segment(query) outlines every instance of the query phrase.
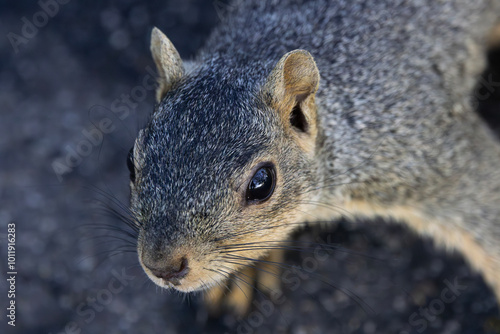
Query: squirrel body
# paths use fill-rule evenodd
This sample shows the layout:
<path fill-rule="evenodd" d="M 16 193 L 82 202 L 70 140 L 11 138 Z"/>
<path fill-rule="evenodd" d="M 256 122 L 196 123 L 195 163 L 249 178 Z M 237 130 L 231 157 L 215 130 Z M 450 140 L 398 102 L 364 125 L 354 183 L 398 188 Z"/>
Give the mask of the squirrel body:
<path fill-rule="evenodd" d="M 500 301 L 500 143 L 473 110 L 472 92 L 484 67 L 488 35 L 500 18 L 500 0 L 400 1 L 292 1 L 255 1 L 236 1 L 223 22 L 215 30 L 196 58 L 186 66 L 171 43 L 157 28 L 153 30 L 151 48 L 159 72 L 158 105 L 147 127 L 139 132 L 132 154 L 134 179 L 131 183 L 131 209 L 140 225 L 138 252 L 142 267 L 156 284 L 188 292 L 212 287 L 266 254 L 266 246 L 282 241 L 302 223 L 356 216 L 392 218 L 405 223 L 417 232 L 432 237 L 441 245 L 460 251 L 472 266 L 482 274 Z M 253 244 L 236 252 L 237 246 Z"/>

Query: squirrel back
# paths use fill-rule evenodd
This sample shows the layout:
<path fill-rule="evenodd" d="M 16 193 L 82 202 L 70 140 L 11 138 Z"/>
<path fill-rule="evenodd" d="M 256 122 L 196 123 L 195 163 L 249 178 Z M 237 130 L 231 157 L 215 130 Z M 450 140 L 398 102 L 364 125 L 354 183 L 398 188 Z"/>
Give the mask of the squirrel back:
<path fill-rule="evenodd" d="M 500 0 L 464 1 L 289 1 L 238 1 L 194 60 L 186 66 L 172 44 L 157 28 L 153 30 L 151 46 L 159 74 L 158 105 L 147 127 L 140 131 L 133 150 L 132 211 L 141 224 L 138 245 L 140 262 L 151 279 L 161 286 L 173 286 L 185 292 L 211 287 L 266 253 L 266 247 L 282 240 L 304 222 L 356 215 L 389 217 L 401 220 L 420 233 L 428 235 L 447 247 L 461 251 L 471 264 L 482 273 L 500 298 L 500 144 L 473 111 L 471 93 L 484 66 L 488 34 L 500 17 Z M 246 244 L 254 245 L 235 254 L 235 249 Z"/>

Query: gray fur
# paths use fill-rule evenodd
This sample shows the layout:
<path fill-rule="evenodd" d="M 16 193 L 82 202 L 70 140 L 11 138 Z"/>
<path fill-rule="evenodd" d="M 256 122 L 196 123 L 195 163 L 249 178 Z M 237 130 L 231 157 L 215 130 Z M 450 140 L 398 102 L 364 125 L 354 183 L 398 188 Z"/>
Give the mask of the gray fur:
<path fill-rule="evenodd" d="M 311 199 L 333 204 L 349 199 L 362 200 L 383 207 L 400 206 L 421 206 L 423 216 L 449 222 L 449 227 L 466 230 L 500 264 L 500 147 L 494 137 L 473 112 L 470 104 L 471 92 L 484 65 L 484 55 L 488 32 L 499 18 L 500 1 L 496 0 L 426 0 L 372 1 L 350 0 L 328 1 L 238 1 L 226 20 L 215 30 L 195 61 L 196 65 L 167 95 L 158 107 L 145 131 L 144 140 L 136 145 L 146 159 L 141 164 L 132 207 L 143 222 L 142 244 L 160 243 L 163 250 L 189 239 L 195 247 L 221 236 L 274 224 L 278 216 L 257 215 L 253 221 L 234 221 L 240 205 L 230 183 L 252 166 L 252 159 L 268 154 L 275 156 L 286 181 L 286 191 L 281 194 L 279 211 L 288 208 L 301 193 L 309 192 Z M 270 72 L 284 54 L 295 49 L 304 49 L 310 52 L 316 61 L 321 77 L 316 99 L 319 131 L 314 158 L 303 155 L 289 142 L 274 112 L 264 105 L 259 94 Z"/>

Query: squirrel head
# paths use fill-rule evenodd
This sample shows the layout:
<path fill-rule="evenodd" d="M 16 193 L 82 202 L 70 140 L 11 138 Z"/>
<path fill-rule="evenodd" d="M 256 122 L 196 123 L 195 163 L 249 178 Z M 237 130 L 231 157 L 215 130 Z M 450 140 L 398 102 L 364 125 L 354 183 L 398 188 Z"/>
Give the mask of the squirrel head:
<path fill-rule="evenodd" d="M 140 262 L 148 276 L 157 284 L 164 287 L 171 286 L 186 292 L 210 287 L 226 279 L 228 275 L 263 255 L 266 248 L 284 239 L 297 225 L 308 219 L 304 212 L 317 185 L 316 143 L 318 139 L 315 98 L 319 83 L 319 73 L 313 58 L 307 51 L 297 50 L 287 53 L 277 62 L 272 70 L 264 69 L 258 79 L 249 80 L 227 67 L 222 59 L 216 59 L 186 75 L 181 58 L 172 44 L 156 27 L 152 33 L 151 50 L 159 72 L 158 105 L 147 127 L 140 131 L 130 155 L 131 181 L 131 209 L 139 225 L 138 250 Z"/>

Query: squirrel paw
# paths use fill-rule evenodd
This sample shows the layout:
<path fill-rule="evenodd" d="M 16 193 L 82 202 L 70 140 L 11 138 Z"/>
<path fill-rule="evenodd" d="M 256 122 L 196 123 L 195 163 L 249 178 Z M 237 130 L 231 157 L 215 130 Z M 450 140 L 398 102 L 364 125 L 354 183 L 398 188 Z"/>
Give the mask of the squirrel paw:
<path fill-rule="evenodd" d="M 231 313 L 237 317 L 243 317 L 250 312 L 253 300 L 255 295 L 262 294 L 268 295 L 280 292 L 280 265 L 284 257 L 284 250 L 273 250 L 265 257 L 257 262 L 250 265 L 235 274 L 223 285 L 215 287 L 207 291 L 204 295 L 204 304 L 209 314 L 213 317 L 218 317 L 225 313 Z"/>

